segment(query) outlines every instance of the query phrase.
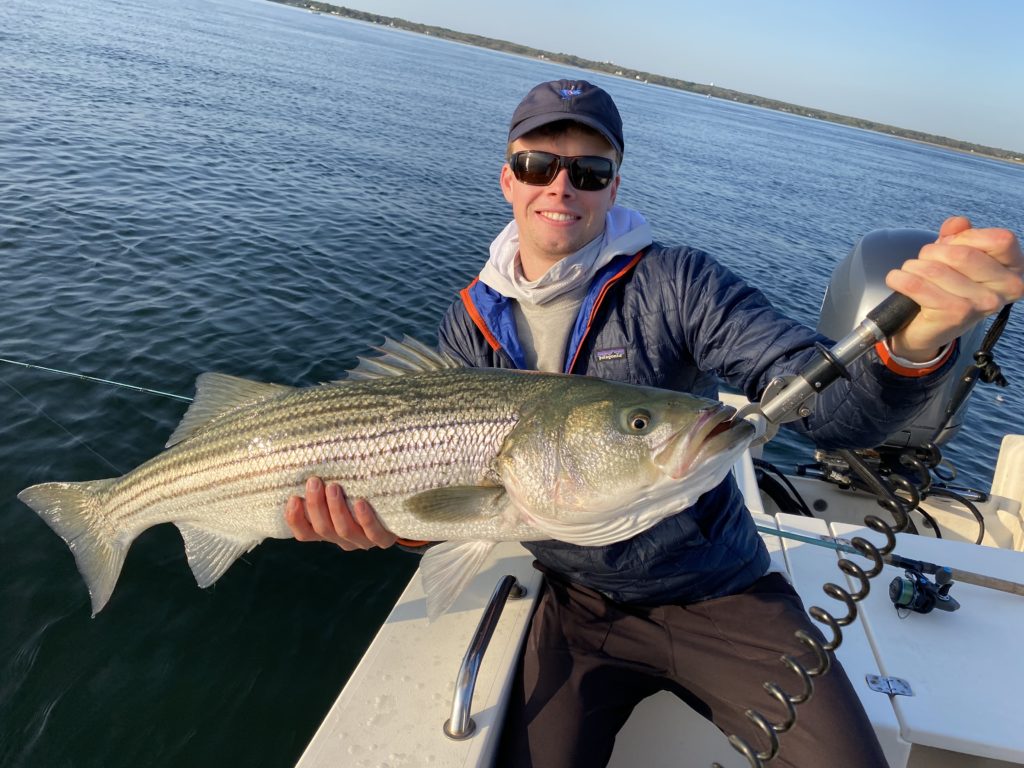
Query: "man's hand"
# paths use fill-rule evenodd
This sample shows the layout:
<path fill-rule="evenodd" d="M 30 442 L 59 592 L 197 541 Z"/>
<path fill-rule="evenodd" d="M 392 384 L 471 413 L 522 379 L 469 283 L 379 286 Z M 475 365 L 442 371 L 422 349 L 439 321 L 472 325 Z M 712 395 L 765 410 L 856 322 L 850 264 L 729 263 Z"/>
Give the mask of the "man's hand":
<path fill-rule="evenodd" d="M 999 311 L 1002 306 L 1024 297 L 1024 256 L 1016 236 L 1007 229 L 974 229 L 966 216 L 949 217 L 942 225 L 937 241 L 922 248 L 917 258 L 907 261 L 900 269 L 891 271 L 886 280 L 888 287 L 911 298 L 921 306 L 921 312 L 901 331 L 895 334 L 890 341 L 891 350 L 895 355 L 917 362 L 926 362 L 936 357 L 941 347 L 951 342 L 985 317 Z"/>
<path fill-rule="evenodd" d="M 351 505 L 341 487 L 335 483 L 325 485 L 317 476 L 307 479 L 305 497 L 293 496 L 288 500 L 285 510 L 285 519 L 295 538 L 301 541 L 330 541 L 347 551 L 377 547 L 386 548 L 395 543 L 396 536 L 384 528 L 371 505 L 365 499 L 358 499 Z"/>

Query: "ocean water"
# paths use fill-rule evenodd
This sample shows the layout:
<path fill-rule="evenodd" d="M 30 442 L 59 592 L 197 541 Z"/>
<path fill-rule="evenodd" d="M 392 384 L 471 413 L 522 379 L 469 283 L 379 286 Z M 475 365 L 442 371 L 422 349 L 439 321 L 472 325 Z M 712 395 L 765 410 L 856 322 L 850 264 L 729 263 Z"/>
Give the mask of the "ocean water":
<path fill-rule="evenodd" d="M 73 0 L 62 4 L 6 0 L 0 14 L 0 356 L 189 396 L 196 374 L 210 370 L 299 385 L 337 378 L 370 345 L 404 333 L 432 341 L 437 321 L 455 293 L 472 278 L 510 213 L 497 185 L 507 119 L 521 95 L 537 81 L 581 74 L 567 68 L 251 0 Z M 195 588 L 175 529 L 159 525 L 135 541 L 110 605 L 91 620 L 87 594 L 66 546 L 14 495 L 36 481 L 93 479 L 127 471 L 159 451 L 185 409 L 179 401 L 0 363 L 0 766 L 288 766 L 294 762 L 415 567 L 415 558 L 400 552 L 342 553 L 329 546 L 267 541 L 239 562 L 210 590 Z M 646 213 L 659 240 L 701 246 L 759 286 L 784 310 L 813 325 L 830 271 L 864 232 L 883 227 L 936 228 L 950 212 L 1024 233 L 1024 168 L 849 128 L 593 74 L 615 97 L 625 118 L 627 150 L 619 201 Z M 967 484 L 987 488 L 1001 435 L 1023 430 L 1024 326 L 1017 311 L 996 351 L 1011 388 L 978 388 L 961 438 L 945 451 Z M 768 456 L 784 464 L 809 458 L 806 446 L 791 438 L 773 443 Z"/>

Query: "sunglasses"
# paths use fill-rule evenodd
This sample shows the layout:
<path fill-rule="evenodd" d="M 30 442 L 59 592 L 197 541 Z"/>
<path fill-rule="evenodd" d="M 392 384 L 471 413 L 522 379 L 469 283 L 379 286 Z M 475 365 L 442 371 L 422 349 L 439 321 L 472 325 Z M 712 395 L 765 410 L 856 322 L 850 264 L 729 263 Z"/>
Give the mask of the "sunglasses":
<path fill-rule="evenodd" d="M 615 176 L 615 163 L 606 157 L 596 156 L 581 156 L 567 157 L 543 151 L 529 150 L 513 153 L 509 159 L 509 165 L 515 178 L 522 183 L 535 186 L 547 186 L 554 180 L 562 168 L 567 168 L 570 184 L 579 191 L 596 191 L 604 189 L 611 183 Z"/>

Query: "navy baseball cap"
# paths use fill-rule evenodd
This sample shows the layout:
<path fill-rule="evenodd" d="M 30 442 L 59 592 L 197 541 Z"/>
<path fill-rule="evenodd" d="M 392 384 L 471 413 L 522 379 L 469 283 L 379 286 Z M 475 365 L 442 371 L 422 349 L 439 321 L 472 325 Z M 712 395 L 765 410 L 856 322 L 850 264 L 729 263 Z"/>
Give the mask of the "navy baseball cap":
<path fill-rule="evenodd" d="M 549 123 L 565 120 L 578 122 L 600 132 L 621 155 L 624 148 L 621 117 L 610 95 L 601 88 L 583 80 L 559 80 L 539 84 L 532 89 L 520 103 L 513 114 L 508 137 L 509 143 L 531 131 Z"/>

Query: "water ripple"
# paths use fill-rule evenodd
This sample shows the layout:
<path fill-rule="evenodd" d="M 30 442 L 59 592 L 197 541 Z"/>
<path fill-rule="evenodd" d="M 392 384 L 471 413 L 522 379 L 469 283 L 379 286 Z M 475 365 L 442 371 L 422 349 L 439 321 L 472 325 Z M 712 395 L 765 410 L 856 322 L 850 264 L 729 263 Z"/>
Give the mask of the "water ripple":
<path fill-rule="evenodd" d="M 59 4 L 11 0 L 0 4 L 0 258 L 4 262 L 0 355 L 187 395 L 200 372 L 212 370 L 295 385 L 335 379 L 371 344 L 408 333 L 432 342 L 441 313 L 476 273 L 509 212 L 497 186 L 506 117 L 529 84 L 565 73 L 561 67 L 245 0 L 169 3 L 123 0 Z M 133 546 L 112 602 L 95 621 L 88 618 L 88 596 L 65 545 L 14 494 L 35 481 L 105 477 L 158 453 L 185 408 L 182 403 L 12 368 L 0 369 L 0 546 L 0 606 L 0 765 L 80 766 L 291 765 L 416 563 L 400 553 L 352 553 L 272 541 L 257 548 L 210 590 L 198 591 L 185 563 L 180 537 L 170 525 L 147 531 Z M 701 246 L 753 281 L 786 311 L 812 324 L 832 268 L 862 233 L 884 226 L 936 227 L 953 210 L 1024 232 L 1022 169 L 859 131 L 593 74 L 613 93 L 625 117 L 628 149 L 619 201 L 645 211 L 660 241 Z M 969 482 L 986 486 L 999 437 L 1010 425 L 1022 432 L 1020 394 L 985 388 L 972 401 L 968 428 L 981 445 L 949 451 Z M 997 351 L 1010 379 L 1024 376 L 1024 324 L 1015 314 Z M 791 437 L 772 444 L 775 459 L 806 459 L 806 446 Z"/>

